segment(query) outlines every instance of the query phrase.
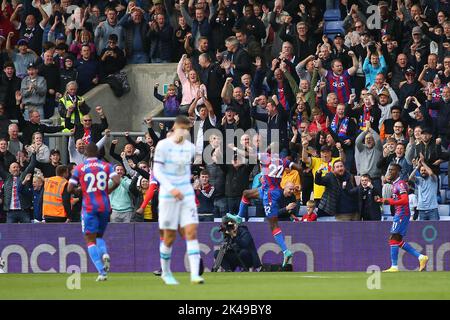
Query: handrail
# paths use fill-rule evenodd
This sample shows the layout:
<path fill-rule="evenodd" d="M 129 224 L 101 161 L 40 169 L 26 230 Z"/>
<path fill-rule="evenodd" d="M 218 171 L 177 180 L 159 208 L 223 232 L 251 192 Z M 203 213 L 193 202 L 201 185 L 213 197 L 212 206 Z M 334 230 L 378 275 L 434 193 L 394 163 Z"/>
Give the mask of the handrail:
<path fill-rule="evenodd" d="M 45 137 L 68 137 L 73 136 L 73 133 L 71 132 L 60 132 L 56 133 L 47 133 L 46 132 Z M 115 137 L 123 137 L 125 136 L 125 132 L 112 132 L 111 131 L 110 136 Z M 144 132 L 128 132 L 128 135 L 131 136 L 142 136 L 146 133 Z M 104 132 L 101 134 L 104 135 Z"/>
<path fill-rule="evenodd" d="M 43 119 L 39 121 L 42 122 L 40 123 L 51 125 L 55 122 L 54 121 L 50 119 Z M 18 120 L 16 119 L 10 119 L 11 122 L 17 124 L 18 124 Z"/>

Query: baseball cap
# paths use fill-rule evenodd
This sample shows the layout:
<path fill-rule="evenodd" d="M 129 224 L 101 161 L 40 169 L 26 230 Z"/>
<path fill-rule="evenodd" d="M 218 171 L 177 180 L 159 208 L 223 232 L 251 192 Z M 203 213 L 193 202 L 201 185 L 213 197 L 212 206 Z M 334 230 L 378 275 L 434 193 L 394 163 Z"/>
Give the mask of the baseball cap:
<path fill-rule="evenodd" d="M 33 68 L 37 68 L 37 64 L 33 62 L 32 62 L 27 65 L 27 69 Z"/>
<path fill-rule="evenodd" d="M 378 95 L 379 96 L 384 95 L 388 97 L 390 96 L 389 92 L 387 90 L 383 89 Z"/>
<path fill-rule="evenodd" d="M 415 71 L 413 67 L 409 67 L 409 69 L 408 67 L 405 73 L 406 74 L 410 74 L 414 75 L 415 73 Z"/>
<path fill-rule="evenodd" d="M 428 127 L 424 127 L 423 129 L 422 127 L 422 134 L 433 134 L 432 130 L 430 130 L 432 129 Z"/>
<path fill-rule="evenodd" d="M 50 155 L 56 154 L 60 155 L 60 151 L 58 149 L 54 149 L 50 151 Z"/>
<path fill-rule="evenodd" d="M 345 38 L 343 34 L 341 33 L 337 33 L 334 38 L 335 38 L 335 39 L 339 37 L 343 39 Z"/>
<path fill-rule="evenodd" d="M 65 40 L 66 38 L 66 36 L 62 33 L 58 33 L 56 37 L 56 40 Z"/>
<path fill-rule="evenodd" d="M 70 54 L 66 54 L 64 57 L 64 60 L 71 60 L 73 62 L 75 61 L 75 57 L 74 56 Z"/>
<path fill-rule="evenodd" d="M 418 26 L 417 26 L 412 29 L 412 33 L 413 35 L 416 34 L 422 34 L 422 31 L 420 27 Z"/>
<path fill-rule="evenodd" d="M 17 41 L 17 45 L 19 46 L 23 45 L 27 45 L 28 47 L 28 41 L 25 39 L 21 39 Z"/>
<path fill-rule="evenodd" d="M 234 106 L 230 105 L 226 107 L 225 112 L 229 111 L 234 112 L 236 112 L 236 108 L 235 110 Z"/>

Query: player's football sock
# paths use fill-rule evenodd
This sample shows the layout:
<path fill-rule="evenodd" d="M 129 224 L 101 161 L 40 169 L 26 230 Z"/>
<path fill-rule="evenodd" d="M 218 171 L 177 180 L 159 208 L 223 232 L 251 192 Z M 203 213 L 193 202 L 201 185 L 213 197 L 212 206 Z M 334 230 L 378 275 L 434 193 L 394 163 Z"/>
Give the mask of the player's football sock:
<path fill-rule="evenodd" d="M 198 240 L 196 239 L 194 240 L 188 240 L 186 241 L 188 257 L 190 266 L 191 274 L 191 279 L 195 278 L 199 276 L 200 258 L 200 253 Z"/>
<path fill-rule="evenodd" d="M 165 274 L 171 274 L 170 265 L 172 249 L 172 247 L 168 247 L 162 242 L 160 246 L 160 259 L 162 272 L 163 276 Z"/>
<path fill-rule="evenodd" d="M 416 257 L 418 259 L 421 254 L 412 247 L 409 243 L 405 242 L 404 241 L 402 246 L 401 244 L 401 248 L 410 254 Z"/>
<path fill-rule="evenodd" d="M 247 217 L 248 213 L 248 207 L 250 203 L 249 199 L 245 198 L 247 197 L 242 196 L 241 201 L 239 206 L 239 210 L 238 215 L 239 217 L 243 218 Z"/>
<path fill-rule="evenodd" d="M 278 227 L 272 231 L 273 236 L 275 239 L 275 240 L 282 250 L 284 253 L 287 249 L 287 247 L 284 240 L 284 236 L 281 230 L 282 229 Z"/>
<path fill-rule="evenodd" d="M 103 238 L 97 238 L 96 240 L 96 244 L 98 248 L 100 256 L 103 257 L 103 255 L 108 253 L 106 243 Z"/>
<path fill-rule="evenodd" d="M 397 245 L 392 245 L 390 246 L 391 262 L 391 266 L 393 267 L 397 267 L 398 258 L 399 250 L 399 246 Z"/>
<path fill-rule="evenodd" d="M 104 267 L 98 248 L 96 244 L 94 243 L 90 243 L 92 244 L 88 244 L 88 251 L 89 255 L 97 270 L 99 274 L 105 275 Z"/>

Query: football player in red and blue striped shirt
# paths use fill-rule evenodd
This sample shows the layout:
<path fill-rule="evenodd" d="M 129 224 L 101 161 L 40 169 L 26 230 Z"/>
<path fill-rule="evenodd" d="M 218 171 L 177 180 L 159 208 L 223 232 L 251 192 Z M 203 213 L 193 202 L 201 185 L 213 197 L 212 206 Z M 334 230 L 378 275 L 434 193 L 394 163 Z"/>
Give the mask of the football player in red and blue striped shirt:
<path fill-rule="evenodd" d="M 75 192 L 75 186 L 79 184 L 82 194 L 82 228 L 88 248 L 89 255 L 99 274 L 97 281 L 103 281 L 107 280 L 107 273 L 109 270 L 110 258 L 107 252 L 106 244 L 103 238 L 108 222 L 111 208 L 108 194 L 114 190 L 120 183 L 120 178 L 115 172 L 112 165 L 97 158 L 98 149 L 96 145 L 92 143 L 86 147 L 85 153 L 88 158 L 81 164 L 75 167 L 73 174 L 69 182 L 68 189 L 69 192 Z M 108 184 L 111 178 L 113 184 L 110 188 Z"/>
<path fill-rule="evenodd" d="M 262 175 L 263 179 L 261 187 L 256 189 L 244 190 L 239 209 L 239 212 L 237 216 L 227 213 L 228 217 L 235 220 L 237 223 L 241 223 L 243 217 L 247 216 L 248 207 L 251 199 L 262 199 L 264 210 L 272 232 L 273 237 L 283 252 L 283 267 L 290 263 L 292 258 L 292 254 L 285 244 L 284 237 L 281 229 L 278 224 L 279 201 L 283 195 L 283 191 L 280 185 L 285 168 L 300 170 L 300 166 L 285 158 L 281 158 L 278 153 L 260 153 L 258 156 L 261 166 Z"/>
<path fill-rule="evenodd" d="M 421 254 L 417 251 L 408 243 L 403 240 L 403 238 L 406 234 L 410 219 L 410 214 L 408 192 L 408 186 L 406 182 L 400 179 L 401 166 L 397 164 L 390 164 L 388 171 L 388 176 L 393 185 L 392 198 L 386 199 L 380 198 L 376 201 L 391 205 L 395 207 L 395 215 L 393 219 L 393 223 L 390 231 L 391 235 L 389 239 L 391 258 L 391 267 L 383 272 L 397 272 L 398 268 L 397 264 L 398 258 L 399 248 L 401 248 L 418 259 L 420 264 L 419 271 L 421 271 L 425 269 L 428 259 L 426 255 Z"/>

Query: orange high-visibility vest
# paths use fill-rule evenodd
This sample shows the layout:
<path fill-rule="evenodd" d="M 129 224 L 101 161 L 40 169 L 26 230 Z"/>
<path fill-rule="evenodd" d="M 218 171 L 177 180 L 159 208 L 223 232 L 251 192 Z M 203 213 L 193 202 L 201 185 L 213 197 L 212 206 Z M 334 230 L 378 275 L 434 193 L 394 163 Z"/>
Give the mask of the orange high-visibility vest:
<path fill-rule="evenodd" d="M 67 217 L 67 214 L 64 209 L 62 195 L 65 187 L 68 182 L 65 178 L 59 176 L 55 176 L 50 178 L 45 179 L 44 191 L 43 198 L 43 216 L 62 217 Z"/>

